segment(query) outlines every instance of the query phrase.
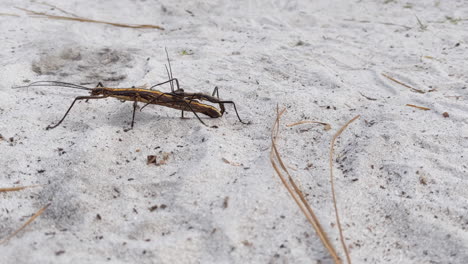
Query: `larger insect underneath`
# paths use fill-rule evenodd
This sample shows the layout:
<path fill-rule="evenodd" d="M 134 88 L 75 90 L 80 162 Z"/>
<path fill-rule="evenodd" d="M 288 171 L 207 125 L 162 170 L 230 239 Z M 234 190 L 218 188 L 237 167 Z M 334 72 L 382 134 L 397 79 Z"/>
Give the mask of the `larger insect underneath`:
<path fill-rule="evenodd" d="M 140 102 L 146 104 L 140 108 L 140 111 L 148 105 L 158 105 L 180 110 L 184 118 L 184 111 L 189 111 L 193 113 L 202 124 L 206 125 L 197 113 L 203 114 L 212 118 L 218 118 L 224 115 L 225 111 L 225 104 L 232 104 L 236 113 L 237 117 L 242 124 L 249 124 L 249 122 L 243 122 L 238 114 L 236 105 L 233 101 L 225 100 L 220 100 L 217 86 L 211 95 L 202 93 L 189 93 L 180 88 L 178 79 L 172 77 L 172 71 L 169 58 L 168 57 L 169 69 L 166 65 L 166 69 L 169 80 L 152 86 L 148 89 L 140 88 L 116 88 L 104 87 L 101 82 L 94 88 L 90 88 L 75 84 L 55 81 L 41 81 L 32 83 L 26 86 L 20 86 L 14 88 L 43 87 L 64 87 L 74 89 L 88 90 L 91 94 L 87 96 L 80 96 L 76 97 L 60 121 L 53 125 L 49 125 L 46 129 L 53 129 L 60 125 L 68 115 L 76 102 L 81 100 L 102 99 L 112 97 L 124 101 L 133 101 L 133 112 L 131 126 L 133 129 L 135 118 L 135 114 L 138 107 L 136 103 Z M 163 92 L 153 89 L 156 87 L 168 83 L 171 85 L 171 92 Z M 206 104 L 204 101 L 220 105 L 218 109 L 210 104 Z M 174 86 L 178 87 L 175 90 Z"/>

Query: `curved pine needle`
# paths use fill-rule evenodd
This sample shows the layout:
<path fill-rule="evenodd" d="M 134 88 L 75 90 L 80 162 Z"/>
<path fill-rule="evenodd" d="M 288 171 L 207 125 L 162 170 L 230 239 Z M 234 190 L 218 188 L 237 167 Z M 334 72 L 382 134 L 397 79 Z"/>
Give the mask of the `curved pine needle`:
<path fill-rule="evenodd" d="M 286 127 L 292 127 L 298 125 L 311 123 L 315 123 L 319 124 L 324 125 L 324 130 L 329 130 L 331 129 L 331 125 L 327 123 L 323 122 L 315 121 L 304 120 L 302 121 L 296 122 L 291 124 L 287 124 Z"/>
<path fill-rule="evenodd" d="M 28 188 L 32 188 L 40 186 L 41 185 L 33 185 L 29 186 L 22 186 L 16 187 L 4 188 L 0 188 L 0 192 L 7 192 L 18 191 Z"/>
<path fill-rule="evenodd" d="M 359 115 L 349 121 L 342 127 L 338 130 L 338 131 L 334 136 L 331 142 L 330 149 L 329 162 L 330 170 L 330 174 L 331 188 L 335 213 L 337 224 L 339 231 L 340 239 L 341 243 L 346 255 L 347 263 L 351 264 L 351 260 L 349 254 L 349 253 L 344 240 L 343 231 L 341 225 L 338 211 L 334 185 L 333 167 L 333 163 L 334 145 L 337 138 L 349 125 L 350 124 L 360 117 Z"/>
<path fill-rule="evenodd" d="M 411 91 L 423 94 L 426 93 L 423 90 L 417 89 L 410 86 L 386 74 L 382 73 L 382 76 L 386 77 L 388 79 L 405 87 L 410 89 Z"/>
<path fill-rule="evenodd" d="M 309 222 L 313 227 L 320 239 L 325 248 L 327 249 L 336 264 L 341 264 L 341 260 L 338 256 L 335 249 L 334 249 L 322 227 L 315 214 L 302 193 L 292 178 L 288 171 L 286 166 L 283 162 L 277 148 L 276 143 L 278 137 L 279 131 L 279 122 L 282 115 L 286 109 L 284 109 L 281 111 L 277 110 L 277 116 L 274 124 L 272 130 L 272 149 L 270 153 L 270 160 L 274 169 L 279 177 L 281 181 L 296 203 Z M 279 167 L 280 167 L 287 173 L 289 182 L 289 184 L 285 177 L 282 173 Z M 279 165 L 275 162 L 275 157 L 279 164 Z"/>
<path fill-rule="evenodd" d="M 27 12 L 29 16 L 59 20 L 77 21 L 82 22 L 96 23 L 101 24 L 105 24 L 119 27 L 132 28 L 150 28 L 155 29 L 164 30 L 164 28 L 160 26 L 154 25 L 150 25 L 146 24 L 136 25 L 117 23 L 91 19 L 79 17 L 64 16 L 54 15 L 46 14 L 48 13 L 39 12 L 17 7 L 19 9 Z"/>
<path fill-rule="evenodd" d="M 16 235 L 30 224 L 46 210 L 50 205 L 50 203 L 48 204 L 39 210 L 32 216 L 28 219 L 25 224 L 24 224 L 18 229 L 14 232 L 1 241 L 0 240 L 0 245 L 7 243 L 10 239 Z"/>

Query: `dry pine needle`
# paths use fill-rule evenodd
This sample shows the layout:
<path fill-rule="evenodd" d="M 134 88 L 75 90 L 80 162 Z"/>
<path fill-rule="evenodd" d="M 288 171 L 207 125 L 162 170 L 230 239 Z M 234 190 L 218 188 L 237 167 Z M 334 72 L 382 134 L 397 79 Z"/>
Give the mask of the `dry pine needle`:
<path fill-rule="evenodd" d="M 291 124 L 287 124 L 286 127 L 291 127 L 303 124 L 307 124 L 314 123 L 320 124 L 324 126 L 324 130 L 328 131 L 329 130 L 331 129 L 331 125 L 327 123 L 323 122 L 315 121 L 304 120 L 302 121 L 296 122 Z"/>
<path fill-rule="evenodd" d="M 419 89 L 414 88 L 398 80 L 397 80 L 394 78 L 386 74 L 382 73 L 382 76 L 386 77 L 388 79 L 405 87 L 410 89 L 411 91 L 419 93 L 424 94 L 425 92 Z"/>
<path fill-rule="evenodd" d="M 24 186 L 14 187 L 4 188 L 0 188 L 0 192 L 8 192 L 19 191 L 24 189 L 37 187 L 41 185 L 32 185 L 30 186 Z"/>
<path fill-rule="evenodd" d="M 406 104 L 406 106 L 415 108 L 426 111 L 431 110 L 430 108 L 419 106 L 411 104 Z"/>
<path fill-rule="evenodd" d="M 16 235 L 24 229 L 30 224 L 46 210 L 50 205 L 50 203 L 48 204 L 39 210 L 24 223 L 21 227 L 11 234 L 4 239 L 0 241 L 0 245 L 3 244 L 7 243 L 10 239 Z"/>
<path fill-rule="evenodd" d="M 119 23 L 110 22 L 85 18 L 72 16 L 67 16 L 51 15 L 46 13 L 40 12 L 35 11 L 22 8 L 17 8 L 19 9 L 27 12 L 31 17 L 45 18 L 59 20 L 65 20 L 72 21 L 85 22 L 103 24 L 112 25 L 112 26 L 128 28 L 134 28 L 145 29 L 143 28 L 155 29 L 164 30 L 164 28 L 160 26 L 156 25 L 151 25 L 145 24 L 139 25 L 135 25 Z"/>
<path fill-rule="evenodd" d="M 277 109 L 277 116 L 272 129 L 272 146 L 270 154 L 270 160 L 274 169 L 284 186 L 307 219 L 319 237 L 322 243 L 332 257 L 335 264 L 341 264 L 341 260 L 337 254 L 335 249 L 328 238 L 327 235 L 311 207 L 297 185 L 294 181 L 282 159 L 277 147 L 276 142 L 279 136 L 280 120 L 286 109 L 281 110 Z M 287 175 L 287 179 L 283 173 L 284 171 Z"/>

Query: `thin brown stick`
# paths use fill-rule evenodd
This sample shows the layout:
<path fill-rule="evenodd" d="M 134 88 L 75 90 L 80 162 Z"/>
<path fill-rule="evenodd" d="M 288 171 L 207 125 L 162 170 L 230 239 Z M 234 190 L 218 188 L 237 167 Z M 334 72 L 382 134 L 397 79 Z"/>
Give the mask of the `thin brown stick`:
<path fill-rule="evenodd" d="M 331 125 L 327 123 L 323 122 L 315 121 L 304 120 L 302 121 L 296 122 L 291 124 L 287 124 L 286 127 L 292 127 L 298 125 L 311 123 L 315 123 L 319 124 L 324 125 L 324 130 L 329 130 L 331 129 Z"/>
<path fill-rule="evenodd" d="M 443 97 L 450 98 L 456 98 L 454 99 L 459 100 L 461 98 L 462 99 L 465 97 L 461 96 L 445 96 Z"/>
<path fill-rule="evenodd" d="M 367 99 L 372 101 L 376 101 L 377 99 L 369 97 L 360 92 L 358 93 L 362 94 L 360 95 Z"/>
<path fill-rule="evenodd" d="M 0 245 L 7 243 L 9 240 L 25 228 L 30 224 L 46 210 L 50 205 L 50 203 L 48 204 L 39 210 L 32 216 L 29 218 L 30 219 L 18 229 L 14 232 L 1 241 L 0 240 Z"/>
<path fill-rule="evenodd" d="M 361 116 L 358 115 L 349 121 L 342 127 L 338 131 L 334 136 L 331 142 L 330 149 L 329 161 L 330 171 L 330 176 L 331 188 L 335 213 L 337 224 L 339 231 L 340 239 L 341 243 L 346 255 L 347 263 L 351 264 L 351 261 L 347 247 L 345 243 L 342 229 L 341 225 L 338 211 L 337 206 L 337 201 L 335 193 L 334 183 L 333 168 L 333 163 L 334 145 L 337 138 L 348 126 L 350 124 Z"/>
<path fill-rule="evenodd" d="M 17 191 L 22 190 L 28 188 L 32 188 L 40 186 L 41 185 L 32 185 L 30 186 L 22 186 L 16 187 L 4 188 L 0 188 L 0 192 L 6 192 Z"/>
<path fill-rule="evenodd" d="M 274 124 L 272 130 L 272 149 L 270 153 L 270 160 L 274 169 L 279 177 L 281 181 L 309 222 L 313 227 L 315 231 L 319 237 L 322 243 L 328 251 L 336 264 L 340 264 L 341 260 L 338 256 L 335 249 L 334 249 L 316 216 L 312 209 L 290 175 L 285 164 L 283 162 L 280 155 L 276 145 L 277 137 L 278 139 L 280 118 L 286 109 L 283 109 L 281 112 L 277 109 L 277 116 Z M 288 174 L 289 184 L 285 177 L 280 170 L 279 166 Z M 275 162 L 275 157 L 279 164 L 279 165 Z"/>
<path fill-rule="evenodd" d="M 386 22 L 373 21 L 363 20 L 345 19 L 343 20 L 347 21 L 363 23 L 381 24 L 383 25 L 394 26 L 402 27 L 408 30 L 412 28 L 410 27 L 405 25 L 397 24 Z"/>
<path fill-rule="evenodd" d="M 221 158 L 223 159 L 221 160 L 227 164 L 234 166 L 242 166 L 242 164 L 234 162 L 232 162 L 226 159 L 227 158 Z"/>
<path fill-rule="evenodd" d="M 424 94 L 425 92 L 419 89 L 414 88 L 402 82 L 397 80 L 390 76 L 383 73 L 382 72 L 382 76 L 386 77 L 387 78 L 392 81 L 397 83 L 412 90 L 414 92 L 415 92 L 419 93 Z"/>
<path fill-rule="evenodd" d="M 4 13 L 0 13 L 0 16 L 7 16 L 20 17 L 20 16 L 16 14 Z"/>
<path fill-rule="evenodd" d="M 28 16 L 29 15 L 33 17 L 36 16 L 39 18 L 44 18 L 60 20 L 76 21 L 93 23 L 104 24 L 120 27 L 129 28 L 151 28 L 155 29 L 164 30 L 164 28 L 160 26 L 154 25 L 149 25 L 145 24 L 141 25 L 135 25 L 116 23 L 91 19 L 79 17 L 73 17 L 65 16 L 51 15 L 46 13 L 33 11 L 28 9 L 20 8 L 16 7 L 19 9 L 28 12 Z"/>
<path fill-rule="evenodd" d="M 406 106 L 417 108 L 425 111 L 431 110 L 430 108 L 419 106 L 411 104 L 406 104 Z"/>

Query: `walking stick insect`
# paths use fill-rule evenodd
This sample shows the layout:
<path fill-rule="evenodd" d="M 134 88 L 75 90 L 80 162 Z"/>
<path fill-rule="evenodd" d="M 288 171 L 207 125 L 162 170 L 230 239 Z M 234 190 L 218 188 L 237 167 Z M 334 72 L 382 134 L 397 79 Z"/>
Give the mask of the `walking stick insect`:
<path fill-rule="evenodd" d="M 219 99 L 219 93 L 216 86 L 211 96 L 203 93 L 188 93 L 180 88 L 178 79 L 172 77 L 172 71 L 168 54 L 166 48 L 166 53 L 169 65 L 169 70 L 166 65 L 166 69 L 169 80 L 152 86 L 150 89 L 136 88 L 114 88 L 104 87 L 100 81 L 95 88 L 90 88 L 70 83 L 54 81 L 41 81 L 32 83 L 26 86 L 20 86 L 14 88 L 26 88 L 36 86 L 57 86 L 91 91 L 89 96 L 80 96 L 76 97 L 60 121 L 54 125 L 49 125 L 46 129 L 52 129 L 60 125 L 65 119 L 76 102 L 80 100 L 101 99 L 112 97 L 125 101 L 133 101 L 133 112 L 131 126 L 131 130 L 133 127 L 138 102 L 146 103 L 140 110 L 150 104 L 155 104 L 183 111 L 182 112 L 182 119 L 185 111 L 191 111 L 202 124 L 206 125 L 202 120 L 197 113 L 201 113 L 212 118 L 222 117 L 225 112 L 224 104 L 233 104 L 237 116 L 240 122 L 244 124 L 249 124 L 242 121 L 238 114 L 236 106 L 233 101 L 224 101 Z M 171 92 L 167 93 L 161 92 L 157 90 L 153 90 L 153 88 L 167 83 L 171 84 Z M 202 103 L 202 101 L 206 101 L 219 104 L 220 110 L 208 104 Z M 174 86 L 173 82 L 176 82 L 177 90 L 174 90 Z"/>
<path fill-rule="evenodd" d="M 87 90 L 91 92 L 89 96 L 80 96 L 76 97 L 60 121 L 54 125 L 49 125 L 46 129 L 52 129 L 60 125 L 65 119 L 76 102 L 80 100 L 101 99 L 112 97 L 125 101 L 133 101 L 133 112 L 131 126 L 133 128 L 136 109 L 137 109 L 137 102 L 141 102 L 149 104 L 155 104 L 172 108 L 184 111 L 192 111 L 200 122 L 206 126 L 197 113 L 201 113 L 212 118 L 217 118 L 222 116 L 222 113 L 212 105 L 204 104 L 196 100 L 187 100 L 183 98 L 177 97 L 169 93 L 165 93 L 155 90 L 151 90 L 139 88 L 112 88 L 104 87 L 101 82 L 94 88 L 90 88 L 70 83 L 53 81 L 39 81 L 26 86 L 20 86 L 14 88 L 22 88 L 42 86 L 57 87 L 65 87 L 75 89 Z"/>

